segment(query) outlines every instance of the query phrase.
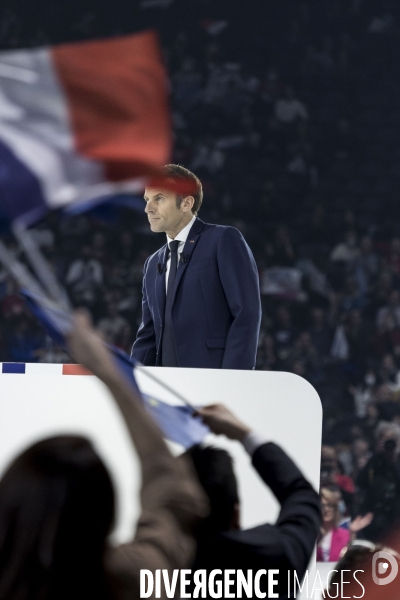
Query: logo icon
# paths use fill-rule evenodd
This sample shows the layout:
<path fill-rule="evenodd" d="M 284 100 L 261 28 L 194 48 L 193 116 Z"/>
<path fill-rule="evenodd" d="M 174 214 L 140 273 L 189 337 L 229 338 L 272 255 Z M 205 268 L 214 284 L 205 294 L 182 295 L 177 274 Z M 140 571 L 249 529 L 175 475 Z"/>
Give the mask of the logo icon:
<path fill-rule="evenodd" d="M 372 577 L 375 584 L 380 585 L 386 585 L 391 583 L 396 577 L 398 573 L 398 564 L 396 560 L 390 553 L 383 551 L 379 551 L 374 554 L 372 562 Z M 384 577 L 379 577 L 379 575 L 383 575 L 388 572 L 389 564 L 391 567 L 390 573 Z M 379 562 L 377 565 L 378 560 L 383 560 L 386 562 Z"/>

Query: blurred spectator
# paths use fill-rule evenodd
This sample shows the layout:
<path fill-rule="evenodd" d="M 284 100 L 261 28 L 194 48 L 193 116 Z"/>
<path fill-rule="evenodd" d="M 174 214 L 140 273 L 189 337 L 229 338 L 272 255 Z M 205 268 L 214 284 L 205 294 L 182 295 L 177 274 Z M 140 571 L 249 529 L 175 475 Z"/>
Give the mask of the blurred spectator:
<path fill-rule="evenodd" d="M 55 344 L 50 340 L 46 341 L 46 347 L 42 348 L 37 351 L 38 363 L 49 363 L 62 364 L 70 362 L 69 356 L 65 350 L 61 347 Z"/>
<path fill-rule="evenodd" d="M 400 274 L 400 238 L 396 238 L 391 239 L 390 249 L 388 257 L 388 266 L 390 270 L 397 278 Z"/>
<path fill-rule="evenodd" d="M 382 358 L 380 365 L 377 372 L 378 377 L 378 381 L 382 384 L 386 384 L 392 391 L 398 391 L 400 388 L 400 372 L 395 362 L 393 355 L 389 354 L 385 354 Z"/>
<path fill-rule="evenodd" d="M 181 105 L 185 107 L 188 111 L 200 100 L 203 89 L 202 83 L 202 75 L 196 68 L 194 59 L 190 57 L 186 57 L 183 61 L 181 68 L 175 74 L 173 78 L 174 94 L 177 102 Z"/>
<path fill-rule="evenodd" d="M 130 266 L 132 262 L 136 259 L 136 249 L 134 245 L 132 232 L 124 230 L 119 236 L 113 245 L 115 253 L 115 257 L 118 262 L 126 265 Z"/>
<path fill-rule="evenodd" d="M 382 327 L 387 320 L 388 317 L 390 316 L 395 327 L 400 327 L 400 293 L 397 289 L 390 292 L 388 304 L 379 309 L 376 322 L 378 327 Z"/>
<path fill-rule="evenodd" d="M 371 287 L 370 296 L 369 295 L 371 309 L 370 313 L 371 317 L 377 320 L 377 316 L 376 314 L 377 310 L 384 306 L 389 304 L 391 293 L 393 286 L 393 276 L 388 270 L 384 270 L 373 283 Z M 391 300 L 396 304 L 396 297 Z M 390 309 L 386 312 L 390 313 Z M 397 325 L 397 320 L 395 322 Z"/>
<path fill-rule="evenodd" d="M 2 318 L 6 320 L 13 319 L 22 315 L 25 311 L 25 304 L 23 300 L 18 293 L 17 288 L 14 282 L 7 284 L 8 291 L 1 301 L 0 309 Z"/>
<path fill-rule="evenodd" d="M 114 345 L 117 339 L 121 339 L 121 335 L 125 329 L 125 333 L 129 327 L 129 323 L 119 313 L 117 304 L 110 300 L 107 305 L 107 315 L 98 321 L 97 328 L 102 334 L 106 342 Z"/>
<path fill-rule="evenodd" d="M 103 281 L 103 269 L 101 263 L 97 259 L 92 257 L 92 250 L 88 247 L 82 248 L 82 257 L 75 260 L 70 266 L 66 275 L 66 283 L 71 294 L 73 301 L 77 305 L 93 306 L 98 300 L 98 294 Z"/>
<path fill-rule="evenodd" d="M 320 374 L 319 371 L 322 365 L 321 358 L 312 342 L 310 333 L 308 331 L 304 331 L 299 336 L 294 343 L 291 353 L 289 355 L 288 360 L 293 363 L 293 372 L 304 377 L 306 380 L 313 381 L 317 380 Z M 299 362 L 301 364 L 300 371 L 303 367 L 303 373 L 299 373 Z"/>
<path fill-rule="evenodd" d="M 31 362 L 37 362 L 38 354 L 42 344 L 41 335 L 40 331 L 34 328 L 28 317 L 22 316 L 21 317 L 13 321 L 12 328 L 8 336 L 8 346 L 10 359 L 14 362 L 28 363 Z"/>
<path fill-rule="evenodd" d="M 320 357 L 328 357 L 332 343 L 333 333 L 331 326 L 327 323 L 326 314 L 323 308 L 318 307 L 314 307 L 311 312 L 311 317 L 310 334 L 311 340 Z"/>
<path fill-rule="evenodd" d="M 213 141 L 208 140 L 198 145 L 194 152 L 193 158 L 190 164 L 190 169 L 196 172 L 201 172 L 206 171 L 213 174 L 220 170 L 224 163 L 224 154 Z"/>
<path fill-rule="evenodd" d="M 346 311 L 350 311 L 354 309 L 363 309 L 366 304 L 366 300 L 364 296 L 360 293 L 360 290 L 356 280 L 350 276 L 347 280 L 345 289 L 343 293 L 342 302 L 341 308 Z"/>
<path fill-rule="evenodd" d="M 349 347 L 350 357 L 359 362 L 368 353 L 371 339 L 371 328 L 368 322 L 365 321 L 361 310 L 357 309 L 351 309 L 347 316 L 345 323 L 345 332 Z"/>
<path fill-rule="evenodd" d="M 293 89 L 287 85 L 284 95 L 275 102 L 275 115 L 278 121 L 284 124 L 291 124 L 295 123 L 300 119 L 305 121 L 308 117 L 308 113 L 304 104 L 295 97 Z"/>
<path fill-rule="evenodd" d="M 378 356 L 394 353 L 397 358 L 400 354 L 400 326 L 396 324 L 396 322 L 392 314 L 389 311 L 387 314 L 382 316 L 378 325 L 373 341 L 373 348 L 377 355 Z"/>
<path fill-rule="evenodd" d="M 289 357 L 296 333 L 296 330 L 292 324 L 292 318 L 288 308 L 281 306 L 278 309 L 274 322 L 273 333 L 273 337 L 278 360 L 283 361 Z"/>
<path fill-rule="evenodd" d="M 367 408 L 374 396 L 374 392 L 377 381 L 376 375 L 373 369 L 368 369 L 365 373 L 362 381 L 355 385 L 349 385 L 348 389 L 354 400 L 355 412 L 356 415 L 361 418 L 365 417 L 367 412 Z"/>
<path fill-rule="evenodd" d="M 365 295 L 369 290 L 370 285 L 378 273 L 379 263 L 377 254 L 373 251 L 373 247 L 371 238 L 367 236 L 362 238 L 360 245 L 360 252 L 354 266 L 354 275 L 361 293 Z"/>
<path fill-rule="evenodd" d="M 330 257 L 332 261 L 341 261 L 345 263 L 350 266 L 355 262 L 359 255 L 359 250 L 357 244 L 357 239 L 356 232 L 350 231 L 346 233 L 344 240 L 336 245 L 333 249 L 331 253 Z"/>
<path fill-rule="evenodd" d="M 322 516 L 321 536 L 317 548 L 317 560 L 324 562 L 335 562 L 339 560 L 342 552 L 346 547 L 350 540 L 350 532 L 346 529 L 339 527 L 339 523 L 340 515 L 338 498 L 334 491 L 327 488 L 321 487 L 321 494 Z"/>
<path fill-rule="evenodd" d="M 352 472 L 356 478 L 360 471 L 364 468 L 368 461 L 371 456 L 370 446 L 369 441 L 365 438 L 360 437 L 355 439 L 352 444 L 352 453 L 353 467 Z"/>
<path fill-rule="evenodd" d="M 335 489 L 339 488 L 346 506 L 348 512 L 351 512 L 353 504 L 355 491 L 354 483 L 351 477 L 343 473 L 344 469 L 340 464 L 337 457 L 336 449 L 333 446 L 323 445 L 321 452 L 321 487 L 327 487 Z"/>
<path fill-rule="evenodd" d="M 371 448 L 373 448 L 375 444 L 375 431 L 377 426 L 379 422 L 379 411 L 375 402 L 369 402 L 366 409 L 366 415 L 361 421 L 362 430 L 365 436 L 369 443 Z"/>
<path fill-rule="evenodd" d="M 374 521 L 363 531 L 366 539 L 376 541 L 382 538 L 393 527 L 400 517 L 400 427 L 395 424 L 382 421 L 377 427 L 375 435 L 376 444 L 374 453 L 357 477 L 357 485 L 362 493 L 361 511 L 374 513 Z"/>
<path fill-rule="evenodd" d="M 100 263 L 104 262 L 107 255 L 107 242 L 106 235 L 101 231 L 97 231 L 92 238 L 92 242 L 89 248 L 89 252 L 91 257 L 96 260 Z"/>

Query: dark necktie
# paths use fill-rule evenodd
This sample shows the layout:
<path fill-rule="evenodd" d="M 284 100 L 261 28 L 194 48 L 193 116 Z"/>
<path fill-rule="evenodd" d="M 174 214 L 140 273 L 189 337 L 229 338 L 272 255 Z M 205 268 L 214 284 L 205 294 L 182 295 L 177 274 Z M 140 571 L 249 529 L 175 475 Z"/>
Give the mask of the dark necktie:
<path fill-rule="evenodd" d="M 178 263 L 178 248 L 180 241 L 175 240 L 169 243 L 170 255 L 170 267 L 169 272 L 166 298 L 164 322 L 164 328 L 162 342 L 162 354 L 161 356 L 162 366 L 178 366 L 178 362 L 177 358 L 171 314 L 172 302 L 174 292 L 176 275 Z"/>

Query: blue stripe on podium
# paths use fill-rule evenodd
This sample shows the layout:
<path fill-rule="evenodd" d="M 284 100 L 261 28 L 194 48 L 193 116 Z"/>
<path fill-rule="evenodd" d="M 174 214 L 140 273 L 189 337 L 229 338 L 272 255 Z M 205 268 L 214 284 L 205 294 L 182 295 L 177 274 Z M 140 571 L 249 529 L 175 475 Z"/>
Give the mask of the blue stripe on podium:
<path fill-rule="evenodd" d="M 3 363 L 2 366 L 2 373 L 25 374 L 25 363 Z"/>

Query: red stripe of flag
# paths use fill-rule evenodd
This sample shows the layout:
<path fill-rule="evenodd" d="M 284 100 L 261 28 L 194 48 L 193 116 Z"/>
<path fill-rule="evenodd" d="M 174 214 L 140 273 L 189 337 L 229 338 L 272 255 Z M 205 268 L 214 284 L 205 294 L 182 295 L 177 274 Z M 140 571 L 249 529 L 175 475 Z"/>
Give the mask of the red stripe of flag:
<path fill-rule="evenodd" d="M 62 86 L 66 95 L 77 151 L 83 155 L 104 162 L 107 179 L 113 181 L 131 178 L 151 172 L 154 168 L 167 162 L 171 151 L 171 127 L 167 97 L 167 76 L 163 66 L 157 37 L 154 31 L 146 31 L 138 34 L 108 39 L 64 44 L 51 48 L 54 64 Z"/>

